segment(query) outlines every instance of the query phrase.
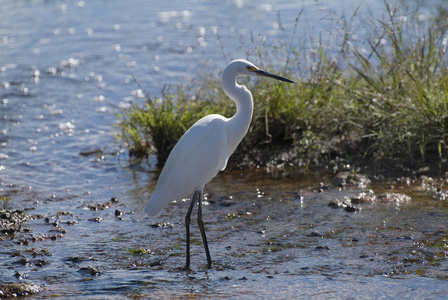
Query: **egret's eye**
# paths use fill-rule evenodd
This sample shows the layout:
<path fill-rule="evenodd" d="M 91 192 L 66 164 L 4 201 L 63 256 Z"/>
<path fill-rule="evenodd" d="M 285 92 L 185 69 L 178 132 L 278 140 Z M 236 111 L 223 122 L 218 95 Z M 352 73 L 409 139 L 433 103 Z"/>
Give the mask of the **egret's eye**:
<path fill-rule="evenodd" d="M 246 69 L 251 72 L 254 72 L 258 70 L 256 67 L 252 66 L 246 66 Z"/>

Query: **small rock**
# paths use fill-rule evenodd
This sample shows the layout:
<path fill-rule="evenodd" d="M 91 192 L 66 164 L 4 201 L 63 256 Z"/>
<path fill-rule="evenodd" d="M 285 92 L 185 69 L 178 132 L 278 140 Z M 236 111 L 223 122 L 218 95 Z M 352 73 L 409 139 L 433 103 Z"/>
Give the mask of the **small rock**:
<path fill-rule="evenodd" d="M 98 223 L 102 221 L 104 219 L 102 218 L 98 216 L 99 217 L 91 218 L 90 217 L 89 221 L 97 222 Z"/>
<path fill-rule="evenodd" d="M 333 180 L 333 184 L 339 187 L 344 188 L 347 186 L 354 186 L 360 188 L 366 188 L 371 182 L 371 181 L 366 175 L 360 174 L 353 174 L 349 172 L 339 172 L 335 177 Z"/>
<path fill-rule="evenodd" d="M 330 186 L 329 185 L 325 185 L 322 181 L 320 184 L 319 182 L 319 186 L 313 189 L 313 193 L 317 193 L 316 194 L 326 191 L 330 189 Z"/>
<path fill-rule="evenodd" d="M 327 246 L 317 246 L 316 245 L 315 250 L 329 250 L 331 249 Z"/>
<path fill-rule="evenodd" d="M 79 272 L 87 275 L 94 276 L 99 276 L 101 275 L 101 271 L 93 267 L 89 266 L 88 267 L 84 267 L 79 270 Z"/>
<path fill-rule="evenodd" d="M 81 150 L 80 153 L 80 155 L 85 157 L 88 156 L 95 155 L 99 155 L 103 153 L 102 149 L 95 146 L 92 146 Z"/>
<path fill-rule="evenodd" d="M 11 283 L 1 284 L 0 287 L 0 298 L 14 298 L 27 296 L 36 294 L 43 290 L 43 288 L 34 284 L 30 283 L 26 283 L 22 282 L 24 283 Z"/>
<path fill-rule="evenodd" d="M 373 203 L 377 201 L 377 198 L 373 191 L 369 191 L 367 192 L 363 192 L 359 194 L 352 197 L 351 199 L 351 203 L 355 204 L 366 203 Z"/>
<path fill-rule="evenodd" d="M 159 260 L 155 260 L 157 261 L 154 261 L 150 263 L 149 264 L 150 268 L 151 267 L 161 266 L 163 263 L 163 262 Z"/>
<path fill-rule="evenodd" d="M 360 208 L 353 205 L 355 204 L 354 201 L 353 203 L 351 198 L 345 196 L 340 198 L 339 198 L 332 201 L 327 205 L 333 208 L 343 208 L 345 211 L 350 212 L 355 212 L 360 210 Z"/>
<path fill-rule="evenodd" d="M 411 201 L 411 197 L 401 193 L 384 193 L 379 195 L 378 196 L 378 200 L 379 198 L 382 203 L 388 203 L 405 204 L 410 202 Z"/>
<path fill-rule="evenodd" d="M 306 235 L 309 237 L 322 237 L 322 234 L 320 232 L 316 231 L 313 231 L 308 234 Z"/>
<path fill-rule="evenodd" d="M 21 280 L 22 280 L 27 278 L 27 274 L 22 272 L 23 273 L 16 271 L 16 273 L 14 275 L 15 277 Z"/>
<path fill-rule="evenodd" d="M 150 227 L 157 228 L 174 228 L 174 225 L 170 223 L 155 223 L 149 226 L 152 226 Z"/>

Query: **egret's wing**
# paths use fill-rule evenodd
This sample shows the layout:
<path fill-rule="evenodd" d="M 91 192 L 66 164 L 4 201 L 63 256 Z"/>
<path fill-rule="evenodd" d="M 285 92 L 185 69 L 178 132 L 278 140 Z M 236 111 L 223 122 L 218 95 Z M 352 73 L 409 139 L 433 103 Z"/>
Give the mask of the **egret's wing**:
<path fill-rule="evenodd" d="M 227 163 L 228 155 L 227 143 L 226 120 L 222 116 L 216 115 L 210 115 L 200 120 L 187 131 L 178 142 L 171 152 L 159 178 L 156 188 L 145 209 L 146 212 L 151 215 L 158 215 L 165 205 L 171 201 L 180 199 L 210 181 L 220 170 L 224 169 Z"/>

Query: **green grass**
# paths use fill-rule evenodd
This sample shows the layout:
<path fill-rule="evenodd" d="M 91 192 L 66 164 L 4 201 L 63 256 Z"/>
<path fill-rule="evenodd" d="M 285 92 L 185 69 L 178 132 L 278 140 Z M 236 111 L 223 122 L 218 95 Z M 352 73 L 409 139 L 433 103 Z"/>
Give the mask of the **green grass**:
<path fill-rule="evenodd" d="M 446 56 L 448 33 L 448 7 L 441 5 L 434 10 L 435 17 L 420 21 L 418 10 L 411 11 L 402 1 L 394 8 L 385 3 L 386 18 L 380 20 L 358 16 L 356 10 L 349 19 L 335 18 L 335 23 L 342 24 L 340 30 L 342 39 L 338 46 L 319 39 L 316 47 L 310 48 L 312 37 L 304 41 L 297 37 L 297 25 L 304 12 L 299 12 L 294 30 L 280 42 L 274 45 L 252 40 L 250 45 L 242 45 L 247 51 L 247 59 L 263 68 L 295 80 L 297 84 L 289 84 L 265 79 L 253 80 L 244 79 L 240 82 L 246 84 L 254 96 L 254 115 L 250 130 L 228 163 L 232 167 L 254 167 L 285 164 L 307 168 L 327 166 L 339 162 L 356 166 L 369 166 L 378 170 L 399 170 L 410 171 L 429 166 L 433 172 L 444 172 L 448 166 L 448 74 Z M 156 152 L 159 164 L 163 164 L 172 148 L 184 132 L 201 117 L 211 113 L 219 113 L 229 117 L 235 112 L 234 103 L 222 92 L 219 74 L 206 74 L 199 77 L 186 86 L 169 86 L 162 91 L 160 99 L 148 97 L 143 105 L 134 104 L 131 109 L 123 110 L 118 115 L 119 123 L 117 136 L 129 149 L 132 157 L 144 157 Z M 371 32 L 364 41 L 351 41 L 349 32 L 361 24 Z"/>

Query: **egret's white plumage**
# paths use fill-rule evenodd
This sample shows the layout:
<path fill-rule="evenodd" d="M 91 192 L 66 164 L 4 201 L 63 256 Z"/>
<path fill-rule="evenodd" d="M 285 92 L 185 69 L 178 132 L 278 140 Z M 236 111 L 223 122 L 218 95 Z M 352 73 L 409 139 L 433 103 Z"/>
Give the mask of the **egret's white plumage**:
<path fill-rule="evenodd" d="M 225 93 L 235 102 L 237 109 L 234 117 L 228 118 L 215 114 L 209 115 L 196 122 L 181 138 L 172 150 L 160 175 L 154 192 L 144 210 L 151 216 L 158 215 L 169 202 L 183 198 L 192 192 L 196 191 L 186 218 L 187 234 L 187 263 L 185 267 L 189 268 L 189 225 L 191 212 L 197 195 L 199 198 L 199 206 L 198 221 L 207 255 L 208 267 L 211 268 L 211 261 L 205 236 L 201 214 L 202 192 L 205 184 L 209 182 L 221 170 L 225 169 L 229 157 L 235 150 L 247 132 L 251 121 L 253 110 L 253 101 L 251 93 L 245 86 L 239 85 L 236 81 L 237 77 L 246 75 L 265 76 L 288 82 L 292 81 L 277 75 L 272 74 L 262 70 L 246 60 L 239 59 L 231 62 L 224 70 L 222 76 L 222 86 Z"/>
<path fill-rule="evenodd" d="M 144 210 L 151 216 L 157 215 L 161 212 L 165 205 L 171 201 L 180 199 L 186 196 L 193 191 L 203 186 L 214 177 L 215 177 L 219 170 L 223 170 L 226 166 L 229 155 L 227 145 L 226 119 L 219 115 L 208 115 L 197 122 L 185 133 L 172 150 L 160 175 L 155 190 Z"/>

